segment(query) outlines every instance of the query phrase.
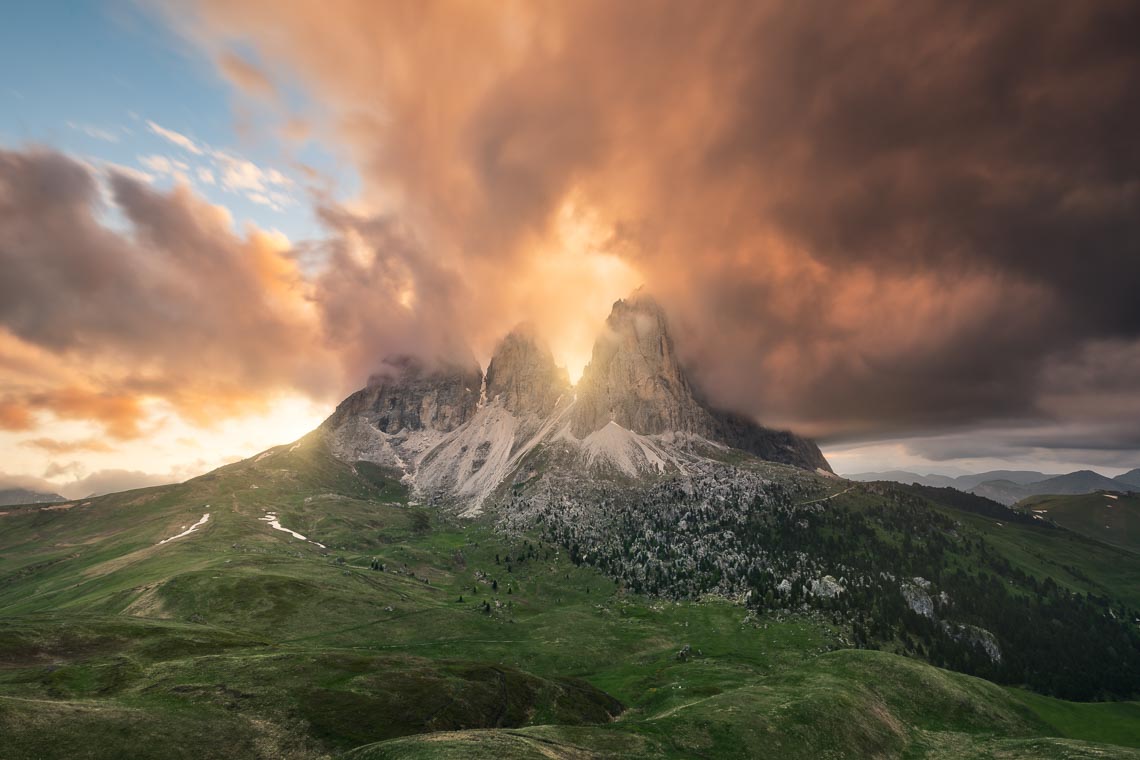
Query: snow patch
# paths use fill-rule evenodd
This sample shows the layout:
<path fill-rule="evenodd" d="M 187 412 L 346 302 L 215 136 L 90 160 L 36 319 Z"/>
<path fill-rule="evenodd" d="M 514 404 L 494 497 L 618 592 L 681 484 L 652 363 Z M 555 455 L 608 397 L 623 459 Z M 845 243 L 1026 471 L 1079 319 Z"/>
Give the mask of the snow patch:
<path fill-rule="evenodd" d="M 267 512 L 265 516 L 258 519 L 269 524 L 271 528 L 291 534 L 295 538 L 312 543 L 322 548 L 328 548 L 316 541 L 309 539 L 305 536 L 297 532 L 282 526 L 275 512 Z"/>
<path fill-rule="evenodd" d="M 188 535 L 196 531 L 201 526 L 207 523 L 211 514 L 207 511 L 199 521 L 194 524 L 180 533 L 160 541 L 157 545 L 161 545 L 174 540 Z"/>

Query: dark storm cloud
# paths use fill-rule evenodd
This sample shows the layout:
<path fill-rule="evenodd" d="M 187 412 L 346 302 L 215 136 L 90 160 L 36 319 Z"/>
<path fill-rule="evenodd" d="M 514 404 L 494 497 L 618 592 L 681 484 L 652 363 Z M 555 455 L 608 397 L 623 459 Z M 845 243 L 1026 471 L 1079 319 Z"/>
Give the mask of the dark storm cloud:
<path fill-rule="evenodd" d="M 536 279 L 532 267 L 569 199 L 590 207 L 620 255 L 669 303 L 682 338 L 678 343 L 713 396 L 728 405 L 832 439 L 913 433 L 993 419 L 1050 419 L 1058 407 L 1043 402 L 1045 367 L 1096 339 L 1127 339 L 1140 333 L 1140 89 L 1140 5 L 1131 2 L 801 3 L 584 3 L 471 6 L 416 4 L 402 7 L 346 0 L 320 9 L 266 3 L 201 3 L 204 36 L 252 44 L 278 77 L 297 76 L 318 105 L 340 117 L 340 132 L 373 192 L 400 199 L 401 216 L 422 242 L 424 255 L 467 278 L 456 308 L 470 333 L 492 335 L 528 313 L 511 313 L 507 281 Z"/>

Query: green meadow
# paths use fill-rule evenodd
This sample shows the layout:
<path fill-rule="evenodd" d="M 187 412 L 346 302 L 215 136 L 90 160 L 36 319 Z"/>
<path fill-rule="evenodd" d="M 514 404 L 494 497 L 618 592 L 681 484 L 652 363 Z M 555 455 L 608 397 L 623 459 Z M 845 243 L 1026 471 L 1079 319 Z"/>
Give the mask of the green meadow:
<path fill-rule="evenodd" d="M 391 472 L 334 461 L 314 437 L 185 483 L 74 502 L 62 508 L 16 507 L 0 518 L 0 758 L 551 758 L 1140 757 L 1140 705 L 1134 702 L 1073 703 L 995 684 L 884 651 L 853 650 L 846 627 L 818 611 L 757 613 L 721 598 L 674 601 L 631 594 L 595 570 L 571 563 L 565 550 L 528 535 L 502 536 L 484 520 L 459 520 L 413 502 Z M 1056 581 L 1081 586 L 1135 583 L 1138 563 L 1122 561 L 1106 546 L 1066 532 L 993 528 L 1017 565 L 1059 577 L 1059 568 L 1077 569 Z M 267 514 L 308 541 L 271 527 Z M 185 536 L 160 543 L 189 529 L 208 512 L 210 518 Z"/>

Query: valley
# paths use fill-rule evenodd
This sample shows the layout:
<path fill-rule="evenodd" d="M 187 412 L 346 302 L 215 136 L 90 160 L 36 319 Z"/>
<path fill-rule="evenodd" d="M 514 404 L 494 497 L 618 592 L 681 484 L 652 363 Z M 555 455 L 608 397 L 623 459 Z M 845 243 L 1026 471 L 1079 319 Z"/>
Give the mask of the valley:
<path fill-rule="evenodd" d="M 799 605 L 761 611 L 715 592 L 649 596 L 572 557 L 571 550 L 533 533 L 496 530 L 488 518 L 467 520 L 408 504 L 408 490 L 378 469 L 334 460 L 318 435 L 184 484 L 96 498 L 59 511 L 30 505 L 2 518 L 0 581 L 0 728 L 8 757 L 493 757 L 660 757 L 849 756 L 850 751 L 883 756 L 1131 757 L 1140 754 L 1140 705 L 1134 702 L 1068 702 L 930 666 L 906 652 L 901 639 L 875 650 L 855 649 L 849 620 L 830 609 Z M 1072 587 L 1114 592 L 1127 586 L 1078 542 L 1065 548 L 1088 564 L 1076 575 L 1057 575 Z M 923 508 L 978 527 L 990 542 L 1002 534 L 984 520 L 926 503 Z M 878 496 L 816 477 L 814 487 L 839 493 L 826 504 Z M 284 526 L 309 537 L 307 542 L 271 528 L 261 519 L 271 508 Z M 177 541 L 158 543 L 199 520 L 207 503 L 211 519 Z M 1032 551 L 1054 551 L 1023 536 Z M 776 481 L 781 471 L 757 462 Z"/>

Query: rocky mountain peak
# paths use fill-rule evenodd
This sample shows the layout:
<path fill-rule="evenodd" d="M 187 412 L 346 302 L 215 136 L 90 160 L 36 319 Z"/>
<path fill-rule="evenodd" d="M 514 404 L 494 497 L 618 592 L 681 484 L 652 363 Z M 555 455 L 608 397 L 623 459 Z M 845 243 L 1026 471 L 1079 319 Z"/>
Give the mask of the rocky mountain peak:
<path fill-rule="evenodd" d="M 561 396 L 568 392 L 571 388 L 566 368 L 558 367 L 548 346 L 529 324 L 521 324 L 501 340 L 494 353 L 486 374 L 486 396 L 489 401 L 500 399 L 505 408 L 515 414 L 544 416 L 551 412 Z"/>
<path fill-rule="evenodd" d="M 581 437 L 601 428 L 612 421 L 637 433 L 654 434 L 675 431 L 691 432 L 706 429 L 708 413 L 698 402 L 691 386 L 677 358 L 664 310 L 649 294 L 639 291 L 629 298 L 615 303 L 604 330 L 595 343 L 591 359 L 577 387 L 577 400 L 573 423 L 574 434 Z"/>
<path fill-rule="evenodd" d="M 814 443 L 790 433 L 765 429 L 749 418 L 711 407 L 687 378 L 675 351 L 664 309 L 648 294 L 640 292 L 615 304 L 577 388 L 571 387 L 565 370 L 557 366 L 549 349 L 530 326 L 521 325 L 500 341 L 484 376 L 473 357 L 428 363 L 406 355 L 389 358 L 365 388 L 346 399 L 322 427 L 335 456 L 349 462 L 364 460 L 400 469 L 423 499 L 456 500 L 473 514 L 505 484 L 536 476 L 532 453 L 541 449 L 545 464 L 585 478 L 615 472 L 624 477 L 638 477 L 718 465 L 701 452 L 721 446 L 742 450 L 763 459 L 813 470 L 831 469 Z"/>
<path fill-rule="evenodd" d="M 710 406 L 699 391 L 691 384 L 675 352 L 664 308 L 649 294 L 640 289 L 630 297 L 615 303 L 606 324 L 606 329 L 595 344 L 591 360 L 577 388 L 572 424 L 572 433 L 581 438 L 613 422 L 636 433 L 647 435 L 674 432 L 689 433 L 751 453 L 763 459 L 792 464 L 810 469 L 830 471 L 830 467 L 816 445 L 791 433 L 764 428 L 745 416 Z"/>
<path fill-rule="evenodd" d="M 427 362 L 417 356 L 399 355 L 384 359 L 380 370 L 371 376 L 367 386 L 345 399 L 325 424 L 334 428 L 345 420 L 359 417 L 367 419 L 380 432 L 393 434 L 403 431 L 432 430 L 449 433 L 470 419 L 477 409 L 483 377 L 482 371 L 472 356 L 459 360 L 450 358 Z"/>

